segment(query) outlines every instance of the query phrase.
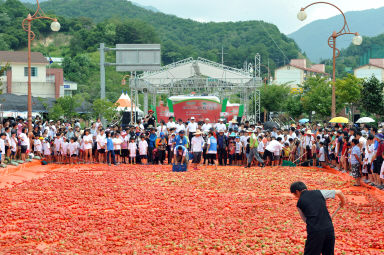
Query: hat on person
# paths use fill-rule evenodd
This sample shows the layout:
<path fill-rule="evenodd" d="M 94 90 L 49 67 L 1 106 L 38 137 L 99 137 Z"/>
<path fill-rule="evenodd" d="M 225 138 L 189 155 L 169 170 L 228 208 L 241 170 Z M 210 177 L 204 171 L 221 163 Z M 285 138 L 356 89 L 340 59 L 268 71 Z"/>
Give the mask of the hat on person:
<path fill-rule="evenodd" d="M 149 113 L 153 113 L 154 112 L 151 108 L 148 112 Z"/>
<path fill-rule="evenodd" d="M 220 118 L 219 121 L 224 121 L 224 119 L 222 118 Z"/>
<path fill-rule="evenodd" d="M 249 128 L 248 130 L 247 128 L 247 133 L 253 133 L 255 131 Z"/>
<path fill-rule="evenodd" d="M 312 130 L 307 130 L 306 134 L 310 135 L 314 134 L 310 131 Z"/>
<path fill-rule="evenodd" d="M 230 137 L 236 137 L 236 135 L 233 131 L 230 135 Z"/>
<path fill-rule="evenodd" d="M 224 129 L 220 129 L 219 132 L 220 133 L 224 133 Z"/>
<path fill-rule="evenodd" d="M 44 138 L 43 137 L 39 137 L 39 140 L 43 140 Z"/>
<path fill-rule="evenodd" d="M 211 119 L 208 118 L 204 119 L 209 121 Z"/>
<path fill-rule="evenodd" d="M 193 134 L 196 135 L 202 135 L 203 133 L 199 130 L 198 130 Z"/>
<path fill-rule="evenodd" d="M 234 123 L 238 123 L 236 119 L 235 118 L 231 121 L 234 125 Z"/>
<path fill-rule="evenodd" d="M 180 130 L 179 133 L 180 134 L 184 134 L 186 132 L 184 130 Z"/>
<path fill-rule="evenodd" d="M 195 117 L 192 117 L 189 119 L 194 120 L 195 120 Z"/>
<path fill-rule="evenodd" d="M 375 137 L 381 140 L 384 140 L 384 134 L 380 134 L 380 133 L 375 136 Z"/>

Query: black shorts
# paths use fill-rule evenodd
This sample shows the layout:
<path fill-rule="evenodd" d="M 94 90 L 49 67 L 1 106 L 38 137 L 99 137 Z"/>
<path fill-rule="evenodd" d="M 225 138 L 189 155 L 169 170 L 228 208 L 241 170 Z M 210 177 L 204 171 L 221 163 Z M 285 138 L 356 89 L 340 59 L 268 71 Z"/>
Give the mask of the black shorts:
<path fill-rule="evenodd" d="M 327 231 L 320 231 L 313 233 L 309 233 L 305 242 L 305 245 L 304 254 L 334 254 L 335 238 L 334 232 L 333 230 L 329 230 Z"/>
<path fill-rule="evenodd" d="M 98 149 L 98 152 L 102 154 L 106 153 L 105 152 L 105 149 Z"/>
<path fill-rule="evenodd" d="M 367 170 L 368 174 L 372 174 L 371 164 L 369 162 L 366 167 L 367 167 Z"/>
<path fill-rule="evenodd" d="M 242 160 L 242 154 L 240 153 L 236 153 L 236 159 L 238 160 Z"/>
<path fill-rule="evenodd" d="M 380 175 L 382 163 L 383 163 L 383 159 L 382 156 L 378 156 L 374 162 L 373 160 L 373 173 Z"/>
<path fill-rule="evenodd" d="M 6 152 L 11 148 L 9 146 L 5 146 L 5 152 Z"/>
<path fill-rule="evenodd" d="M 140 159 L 147 159 L 147 155 L 140 155 Z"/>
<path fill-rule="evenodd" d="M 267 160 L 269 158 L 270 161 L 273 161 L 274 160 L 274 156 L 273 153 L 268 150 L 265 150 L 264 155 L 264 160 Z"/>
<path fill-rule="evenodd" d="M 280 160 L 280 157 L 282 156 L 278 155 L 274 155 L 273 157 L 274 161 L 276 161 Z"/>
<path fill-rule="evenodd" d="M 193 152 L 193 158 L 192 163 L 199 164 L 201 161 L 202 152 Z"/>
<path fill-rule="evenodd" d="M 128 149 L 121 149 L 121 156 L 123 157 L 127 157 L 128 155 Z"/>
<path fill-rule="evenodd" d="M 26 145 L 22 145 L 21 148 L 21 153 L 26 153 L 27 150 L 27 146 Z"/>
<path fill-rule="evenodd" d="M 120 155 L 121 151 L 119 150 L 114 150 L 115 154 L 116 155 Z"/>
<path fill-rule="evenodd" d="M 77 154 L 72 154 L 71 156 L 72 158 L 77 157 Z"/>
<path fill-rule="evenodd" d="M 210 160 L 216 160 L 216 154 L 206 154 L 206 158 Z"/>

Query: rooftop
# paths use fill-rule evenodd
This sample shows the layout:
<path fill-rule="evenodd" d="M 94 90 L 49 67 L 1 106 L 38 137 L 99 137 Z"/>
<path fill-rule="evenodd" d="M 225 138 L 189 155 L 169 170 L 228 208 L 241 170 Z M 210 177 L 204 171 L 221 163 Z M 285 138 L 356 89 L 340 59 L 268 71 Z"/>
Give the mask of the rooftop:
<path fill-rule="evenodd" d="M 24 51 L 0 51 L 0 63 L 4 64 L 7 63 L 27 63 L 28 59 L 28 52 Z M 31 52 L 31 63 L 46 64 L 48 64 L 48 62 L 41 52 Z"/>

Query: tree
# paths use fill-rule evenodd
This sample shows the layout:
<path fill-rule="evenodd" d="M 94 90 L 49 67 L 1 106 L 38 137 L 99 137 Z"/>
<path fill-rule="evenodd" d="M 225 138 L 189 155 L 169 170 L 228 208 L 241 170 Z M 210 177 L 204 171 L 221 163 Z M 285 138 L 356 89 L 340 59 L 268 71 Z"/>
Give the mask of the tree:
<path fill-rule="evenodd" d="M 303 107 L 301 99 L 302 96 L 300 95 L 289 95 L 286 101 L 285 106 L 286 111 L 291 117 L 295 118 L 295 119 L 300 117 L 303 113 Z"/>
<path fill-rule="evenodd" d="M 76 108 L 82 105 L 83 100 L 81 96 L 82 95 L 76 95 L 72 97 L 68 96 L 61 97 L 57 99 L 55 106 L 58 105 L 56 109 L 60 110 L 60 107 L 63 112 L 63 114 L 62 114 L 64 118 L 70 120 L 77 115 Z"/>
<path fill-rule="evenodd" d="M 263 108 L 269 112 L 278 112 L 283 110 L 285 103 L 286 100 L 290 92 L 290 87 L 286 85 L 268 85 L 263 87 L 262 86 L 260 95 L 261 107 Z"/>
<path fill-rule="evenodd" d="M 304 94 L 301 100 L 303 105 L 304 111 L 310 114 L 314 111 L 322 118 L 327 117 L 331 115 L 332 92 L 332 88 L 330 82 L 328 82 L 326 78 L 318 77 L 311 77 L 306 80 L 302 86 Z"/>
<path fill-rule="evenodd" d="M 64 115 L 64 112 L 61 106 L 61 105 L 56 103 L 49 111 L 49 118 L 56 121 L 57 120 L 61 119 Z"/>
<path fill-rule="evenodd" d="M 362 80 L 351 74 L 346 75 L 348 76 L 341 79 L 337 79 L 335 84 L 336 88 L 336 92 L 337 102 L 345 106 L 349 106 L 352 111 L 352 117 L 353 115 L 353 108 L 354 104 L 359 102 L 360 101 L 362 86 Z"/>
<path fill-rule="evenodd" d="M 105 118 L 108 122 L 110 122 L 115 118 L 117 113 L 116 106 L 115 104 L 107 100 L 103 99 L 96 99 L 93 103 L 93 109 L 94 117 L 97 118 L 101 117 Z"/>
<path fill-rule="evenodd" d="M 87 55 L 83 54 L 79 55 L 78 55 L 73 58 L 69 57 L 64 58 L 62 66 L 63 66 L 63 70 L 66 78 L 72 81 L 74 81 L 80 83 L 84 83 L 86 82 L 88 78 L 90 73 L 90 69 L 92 66 L 91 62 Z"/>
<path fill-rule="evenodd" d="M 361 95 L 361 100 L 360 100 L 362 108 L 367 112 L 380 115 L 383 115 L 384 103 L 384 92 L 383 94 L 384 83 L 379 81 L 375 76 L 372 76 L 372 77 L 363 81 Z"/>

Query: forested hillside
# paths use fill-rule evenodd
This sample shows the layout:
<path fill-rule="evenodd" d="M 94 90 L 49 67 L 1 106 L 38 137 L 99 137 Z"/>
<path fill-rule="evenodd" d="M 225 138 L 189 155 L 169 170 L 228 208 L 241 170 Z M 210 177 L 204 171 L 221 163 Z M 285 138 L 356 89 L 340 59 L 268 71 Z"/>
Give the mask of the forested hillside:
<path fill-rule="evenodd" d="M 116 0 L 102 1 L 102 7 L 99 0 L 49 0 L 41 3 L 41 7 L 48 16 L 57 17 L 61 25 L 61 30 L 57 33 L 51 33 L 49 20 L 37 20 L 32 23 L 32 29 L 36 34 L 32 50 L 42 52 L 45 56 L 56 57 L 64 57 L 63 67 L 66 78 L 79 83 L 77 91 L 90 101 L 95 98 L 99 97 L 99 73 L 97 48 L 102 41 L 108 46 L 113 46 L 117 43 L 162 43 L 162 64 L 168 64 L 189 57 L 203 57 L 214 61 L 221 62 L 221 49 L 223 45 L 225 54 L 224 61 L 226 65 L 242 68 L 245 61 L 253 62 L 255 54 L 259 52 L 266 67 L 268 57 L 272 73 L 275 67 L 288 63 L 289 59 L 298 57 L 300 52 L 294 41 L 281 34 L 276 26 L 260 21 L 216 23 L 202 23 L 144 9 L 124 0 Z M 0 50 L 25 50 L 27 43 L 27 33 L 21 29 L 22 20 L 30 13 L 34 13 L 35 7 L 27 3 L 23 4 L 17 0 L 0 1 Z M 120 84 L 122 74 L 115 71 L 113 67 L 108 67 L 106 76 L 107 96 L 110 100 L 115 100 L 124 88 Z M 111 52 L 107 57 L 110 62 L 115 59 Z M 262 72 L 267 73 L 266 68 L 262 67 Z"/>
<path fill-rule="evenodd" d="M 226 52 L 225 63 L 232 66 L 242 67 L 244 60 L 251 61 L 255 53 L 260 53 L 265 62 L 269 56 L 271 66 L 274 67 L 276 61 L 279 66 L 288 61 L 287 59 L 298 57 L 299 50 L 294 41 L 290 39 L 280 32 L 276 26 L 260 21 L 213 23 L 202 23 L 158 12 L 153 12 L 137 6 L 125 0 L 115 0 L 103 1 L 101 5 L 99 0 L 51 0 L 42 3 L 41 5 L 44 10 L 68 17 L 86 17 L 91 18 L 95 23 L 108 21 L 119 22 L 129 19 L 136 19 L 153 26 L 153 30 L 162 45 L 163 55 L 163 60 L 165 64 L 192 56 L 201 56 L 216 61 L 220 60 L 219 54 L 222 44 Z M 91 40 L 86 45 L 91 48 L 95 42 Z M 141 26 L 136 28 L 140 30 Z"/>

